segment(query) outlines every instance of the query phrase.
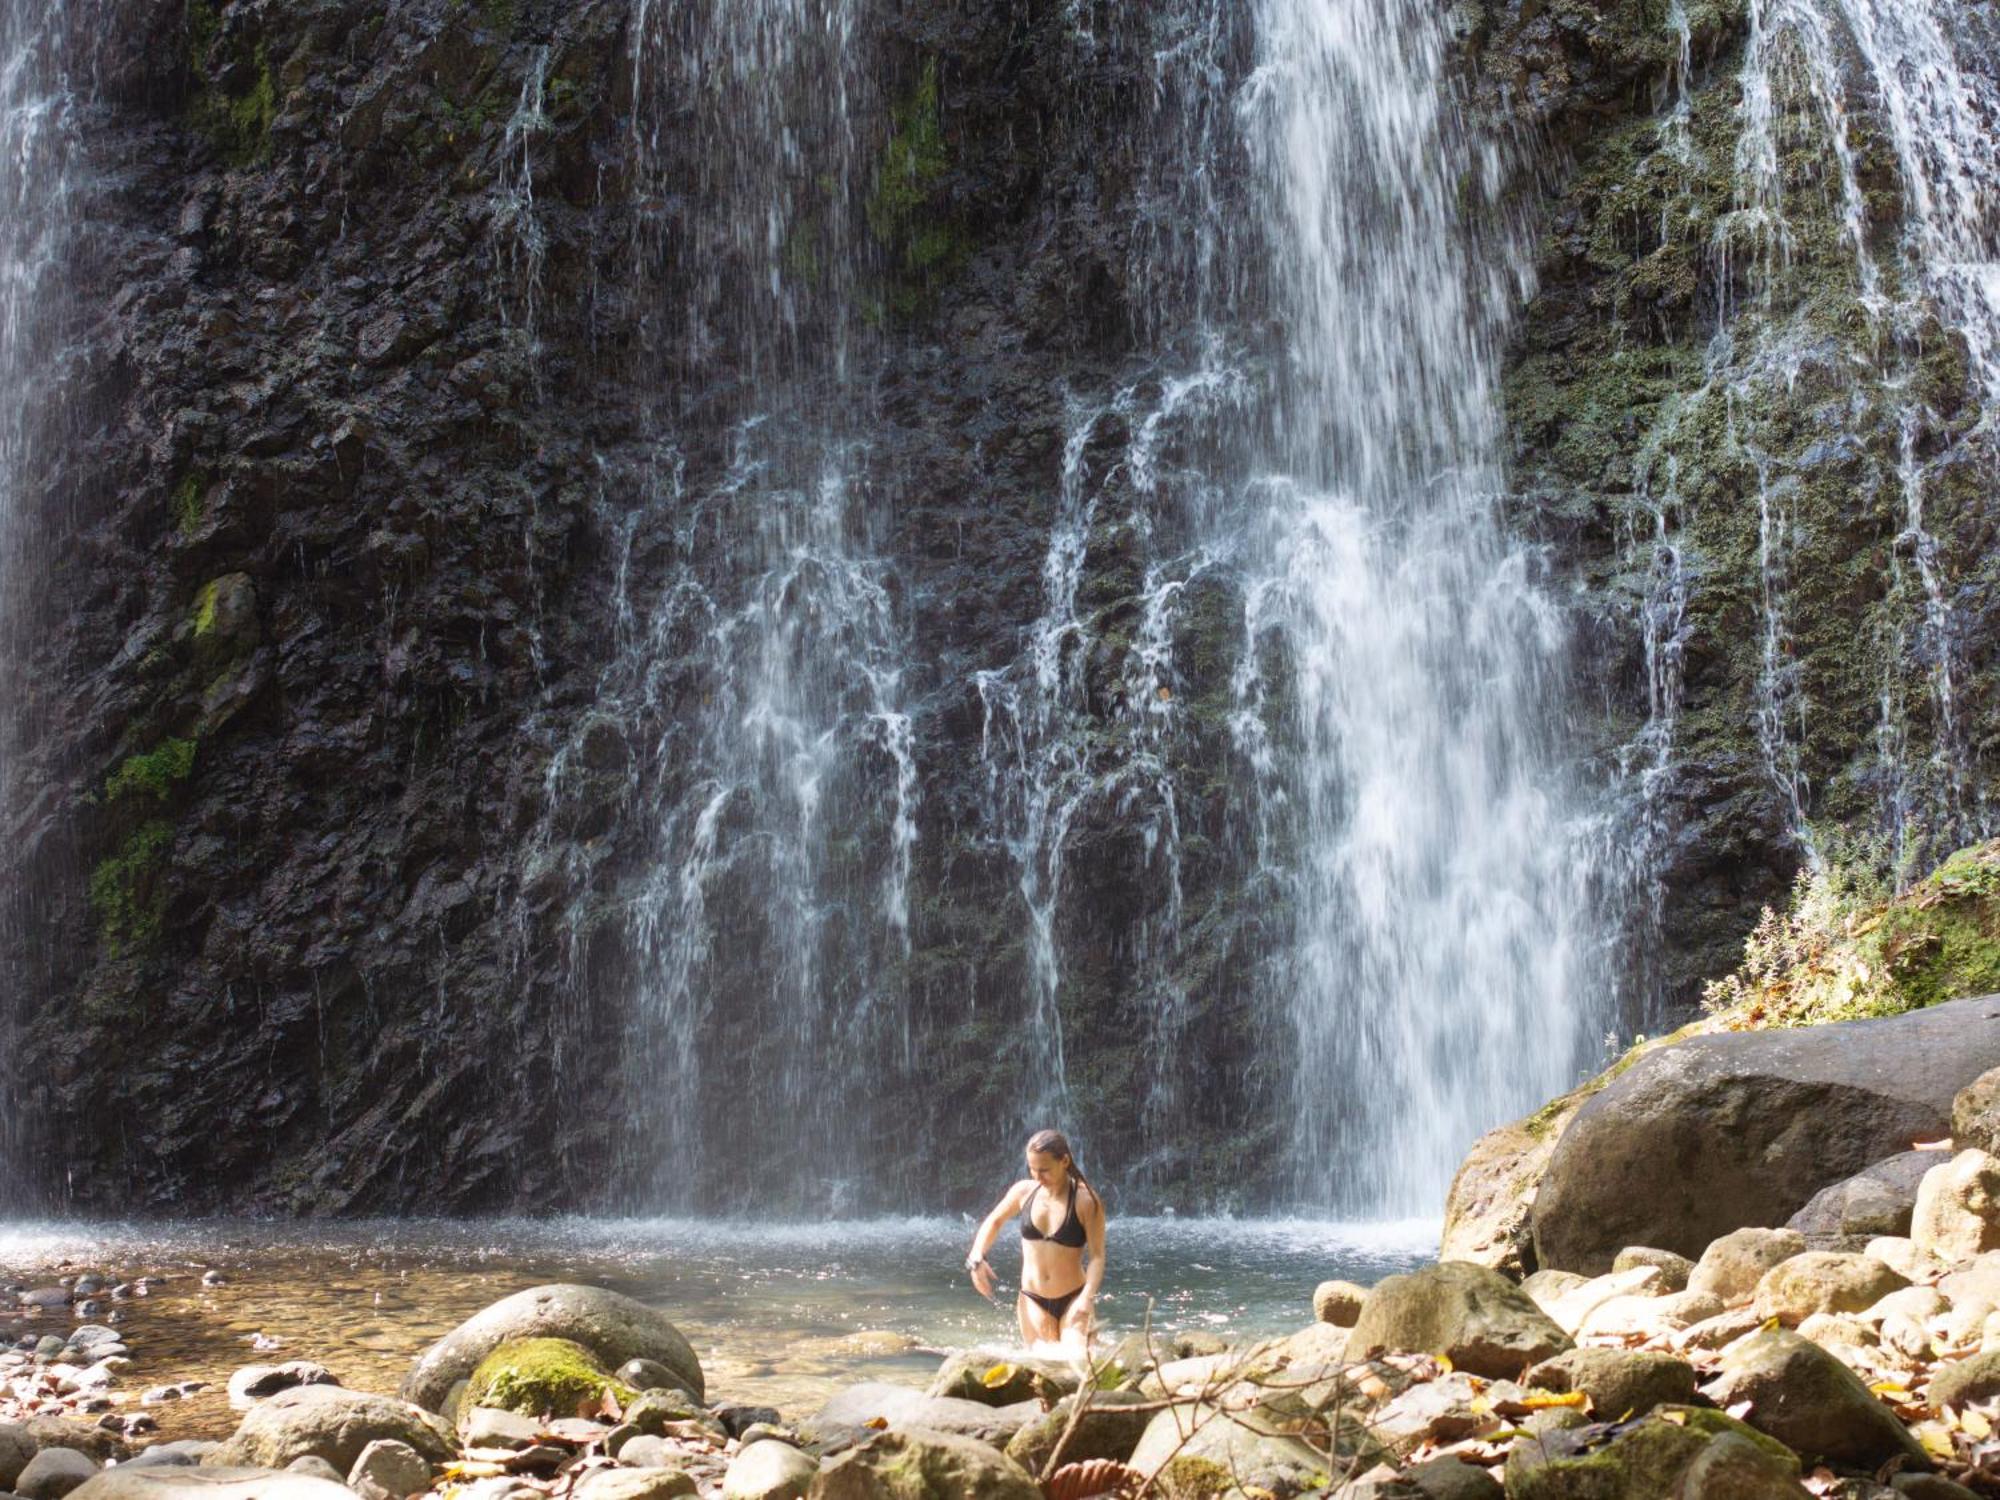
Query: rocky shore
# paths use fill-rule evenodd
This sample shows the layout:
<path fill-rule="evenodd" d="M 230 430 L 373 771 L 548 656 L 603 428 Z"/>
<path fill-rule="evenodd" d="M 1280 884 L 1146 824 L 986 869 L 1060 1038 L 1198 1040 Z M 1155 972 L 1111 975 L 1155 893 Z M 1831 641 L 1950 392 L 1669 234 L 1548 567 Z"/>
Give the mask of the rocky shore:
<path fill-rule="evenodd" d="M 1075 1500 L 1095 1494 L 1198 1500 L 1334 1495 L 1350 1500 L 1749 1500 L 1816 1495 L 1862 1500 L 2000 1493 L 2000 999 L 1981 996 L 1886 1017 L 1797 1029 L 1684 1036 L 1646 1045 L 1584 1088 L 1480 1143 L 1455 1185 L 1441 1261 L 1367 1286 L 1328 1280 L 1300 1303 L 1296 1330 L 1258 1339 L 1146 1329 L 1100 1347 L 1088 1368 L 991 1347 L 948 1353 L 927 1386 L 863 1380 L 789 1410 L 720 1389 L 668 1312 L 603 1287 L 551 1283 L 500 1297 L 435 1341 L 388 1392 L 350 1389 L 332 1366 L 297 1358 L 239 1368 L 226 1382 L 233 1432 L 209 1439 L 162 1431 L 161 1409 L 215 1399 L 190 1380 L 137 1387 L 127 1313 L 178 1289 L 207 1294 L 224 1273 L 187 1268 L 183 1288 L 94 1272 L 4 1289 L 16 1308 L 0 1324 L 0 1500 L 403 1500 L 424 1494 L 459 1500 L 797 1500 Z M 278 1339 L 245 1340 L 276 1361 Z"/>

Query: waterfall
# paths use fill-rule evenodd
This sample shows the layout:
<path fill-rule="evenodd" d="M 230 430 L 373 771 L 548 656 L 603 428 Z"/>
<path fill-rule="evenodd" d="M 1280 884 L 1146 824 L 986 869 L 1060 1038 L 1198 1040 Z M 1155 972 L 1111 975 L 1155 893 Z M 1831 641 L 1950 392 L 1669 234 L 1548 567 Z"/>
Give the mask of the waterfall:
<path fill-rule="evenodd" d="M 33 693 L 24 676 L 23 638 L 35 605 L 32 554 L 47 488 L 52 426 L 63 417 L 51 369 L 66 302 L 61 277 L 68 251 L 79 189 L 75 144 L 77 98 L 67 54 L 71 6 L 56 0 L 6 0 L 0 7 L 0 672 L 0 806 L 17 809 L 27 791 L 24 751 L 33 733 L 28 718 Z M 14 1073 L 20 983 L 10 983 L 0 998 L 0 1204 L 8 1200 L 16 1174 L 11 1164 L 23 1144 L 22 1081 Z M 5 871 L 11 908 L 18 909 L 17 872 Z"/>
<path fill-rule="evenodd" d="M 672 562 L 648 619 L 626 642 L 598 707 L 640 727 L 638 796 L 652 842 L 648 872 L 629 905 L 638 1004 L 628 1076 L 634 1114 L 626 1174 L 646 1207 L 698 1207 L 754 1178 L 760 1199 L 798 1208 L 840 1206 L 862 1144 L 916 1056 L 900 968 L 909 940 L 909 887 L 918 788 L 895 584 L 873 536 L 885 481 L 871 470 L 867 341 L 855 318 L 865 290 L 860 137 L 877 105 L 869 93 L 853 5 L 786 0 L 714 0 L 684 8 L 641 3 L 634 18 L 634 121 L 652 321 L 675 332 L 672 380 L 709 379 L 700 411 L 659 411 L 672 499 L 646 511 Z M 673 213 L 678 200 L 699 205 L 695 218 Z M 692 155 L 699 181 L 677 178 Z"/>
<path fill-rule="evenodd" d="M 1736 163 L 1743 209 L 1727 232 L 1740 237 L 1746 220 L 1763 246 L 1757 286 L 1768 298 L 1796 238 L 1786 197 L 1786 150 L 1814 131 L 1834 170 L 1833 197 L 1854 264 L 1854 296 L 1873 334 L 1863 352 L 1895 432 L 1895 452 L 1881 464 L 1898 495 L 1899 528 L 1889 555 L 1890 621 L 1875 743 L 1880 763 L 1880 818 L 1896 873 L 1907 879 L 1953 847 L 1994 831 L 1958 702 L 1961 663 L 1946 549 L 1927 527 L 1926 492 L 1944 422 L 1930 407 L 1917 372 L 1939 326 L 1965 340 L 1978 419 L 1965 443 L 1992 444 L 1994 403 L 2000 402 L 2000 174 L 1990 137 L 2000 98 L 1992 60 L 2000 50 L 1992 19 L 1977 9 L 1919 0 L 1756 0 L 1742 70 L 1743 124 Z M 1782 495 L 1773 488 L 1768 457 L 1758 463 L 1765 639 L 1758 731 L 1773 782 L 1788 805 L 1795 837 L 1810 861 L 1820 858 L 1806 824 L 1811 801 L 1797 754 L 1809 706 L 1789 661 L 1782 601 L 1787 541 Z M 1748 399 L 1759 382 L 1796 380 L 1800 336 L 1782 325 L 1747 337 L 1726 328 L 1713 369 L 1737 362 L 1728 380 L 1734 398 Z M 1892 246 L 1876 243 L 1859 164 L 1861 129 L 1888 147 L 1901 194 L 1901 232 Z M 1918 760 L 1909 680 L 1926 684 L 1929 748 Z"/>
<path fill-rule="evenodd" d="M 981 680 L 999 829 L 1023 871 L 1042 1010 L 1061 1017 L 1061 947 L 1058 879 L 1081 805 L 1112 806 L 1142 825 L 1149 903 L 1134 945 L 1133 1005 L 1147 1042 L 1140 1176 L 1172 1149 L 1177 1113 L 1198 1103 L 1187 1027 L 1211 995 L 1189 993 L 1183 808 L 1204 749 L 1182 694 L 1187 601 L 1206 588 L 1235 602 L 1221 700 L 1230 891 L 1208 915 L 1257 943 L 1258 1047 L 1279 1073 L 1276 1192 L 1312 1209 L 1390 1215 L 1432 1212 L 1473 1137 L 1568 1086 L 1606 1029 L 1585 808 L 1557 754 L 1567 625 L 1537 562 L 1502 526 L 1498 347 L 1531 276 L 1525 239 L 1491 207 L 1509 163 L 1459 118 L 1446 74 L 1445 19 L 1421 4 L 1262 0 L 1175 6 L 1148 20 L 1154 142 L 1132 254 L 1149 354 L 1140 378 L 1100 400 L 1075 402 L 1045 574 L 1045 611 L 1012 665 Z M 1078 568 L 1133 578 L 1139 618 L 1107 609 L 1103 625 L 1075 607 Z M 1122 657 L 1115 702 L 1091 701 L 1070 673 L 1108 649 Z"/>

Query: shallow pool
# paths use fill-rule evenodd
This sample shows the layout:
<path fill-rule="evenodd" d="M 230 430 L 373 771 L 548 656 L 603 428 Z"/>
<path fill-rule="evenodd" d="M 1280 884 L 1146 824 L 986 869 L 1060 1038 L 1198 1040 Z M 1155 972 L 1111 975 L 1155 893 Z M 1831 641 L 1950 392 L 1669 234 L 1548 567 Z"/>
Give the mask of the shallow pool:
<path fill-rule="evenodd" d="M 229 1221 L 126 1225 L 0 1225 L 0 1278 L 37 1283 L 92 1268 L 120 1278 L 166 1276 L 149 1297 L 116 1303 L 136 1361 L 120 1385 L 134 1400 L 146 1386 L 190 1378 L 211 1382 L 202 1396 L 156 1409 L 165 1436 L 219 1435 L 235 1425 L 221 1392 L 231 1370 L 248 1363 L 303 1358 L 325 1363 L 350 1387 L 393 1391 L 417 1352 L 471 1313 L 514 1290 L 557 1279 L 608 1285 L 666 1310 L 694 1345 L 706 1369 L 710 1395 L 806 1414 L 839 1384 L 872 1377 L 923 1384 L 944 1349 L 1013 1339 L 1018 1240 L 1005 1235 L 991 1258 L 1006 1284 L 997 1306 L 976 1296 L 960 1269 L 974 1227 L 970 1220 L 914 1218 L 772 1226 L 693 1220 L 520 1220 L 275 1223 Z M 1112 1222 L 1099 1323 L 1112 1339 L 1151 1320 L 1159 1331 L 1205 1329 L 1235 1339 L 1295 1328 L 1309 1321 L 1312 1286 L 1334 1276 L 1368 1283 L 1435 1255 L 1436 1223 L 1343 1224 L 1307 1221 L 1154 1218 Z M 59 1316 L 19 1326 L 67 1329 Z M 202 1284 L 211 1269 L 224 1284 Z"/>

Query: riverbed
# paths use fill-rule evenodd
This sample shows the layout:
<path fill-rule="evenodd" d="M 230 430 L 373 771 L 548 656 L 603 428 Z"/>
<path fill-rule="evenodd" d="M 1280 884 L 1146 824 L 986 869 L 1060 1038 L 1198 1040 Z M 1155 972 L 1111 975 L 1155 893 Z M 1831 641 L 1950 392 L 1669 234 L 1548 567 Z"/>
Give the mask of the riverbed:
<path fill-rule="evenodd" d="M 121 1281 L 158 1277 L 146 1296 L 105 1303 L 132 1346 L 134 1363 L 119 1383 L 134 1404 L 146 1388 L 193 1379 L 209 1385 L 194 1397 L 151 1407 L 165 1437 L 220 1436 L 236 1425 L 222 1389 L 240 1365 L 298 1359 L 320 1361 L 350 1387 L 392 1392 L 423 1347 L 487 1303 L 527 1286 L 560 1279 L 605 1285 L 667 1310 L 701 1356 L 711 1395 L 806 1414 L 838 1386 L 865 1378 L 924 1384 L 944 1350 L 1013 1339 L 1018 1241 L 1004 1235 L 992 1258 L 1005 1284 L 997 1304 L 972 1292 L 960 1268 L 974 1225 L 966 1219 L 927 1217 L 775 1226 L 678 1219 L 289 1222 L 229 1221 L 111 1225 L 0 1224 L 0 1279 L 36 1284 L 95 1269 Z M 1150 1325 L 1162 1333 L 1207 1330 L 1234 1342 L 1309 1323 L 1312 1286 L 1335 1276 L 1366 1283 L 1434 1257 L 1438 1225 L 1424 1220 L 1369 1224 L 1158 1217 L 1113 1222 L 1099 1316 L 1107 1339 Z M 19 1330 L 68 1331 L 60 1314 L 19 1322 Z"/>

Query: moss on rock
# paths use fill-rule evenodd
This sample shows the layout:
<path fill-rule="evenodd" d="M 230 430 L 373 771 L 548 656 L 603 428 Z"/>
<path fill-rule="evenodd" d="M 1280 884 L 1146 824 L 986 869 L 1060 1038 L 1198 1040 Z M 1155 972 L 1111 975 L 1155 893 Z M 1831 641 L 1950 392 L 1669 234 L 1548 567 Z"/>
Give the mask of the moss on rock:
<path fill-rule="evenodd" d="M 1747 943 L 1740 968 L 1707 988 L 1708 1030 L 1796 1026 L 1893 1014 L 2000 989 L 2000 839 L 1959 850 L 1908 892 L 1867 900 L 1837 865 L 1802 873 L 1789 908 L 1783 915 L 1768 907 Z"/>
<path fill-rule="evenodd" d="M 571 1415 L 596 1408 L 608 1392 L 622 1404 L 630 1402 L 636 1393 L 616 1380 L 584 1346 L 566 1339 L 532 1338 L 504 1342 L 487 1355 L 471 1373 L 465 1400 L 471 1405 L 498 1408 L 526 1415 Z"/>

